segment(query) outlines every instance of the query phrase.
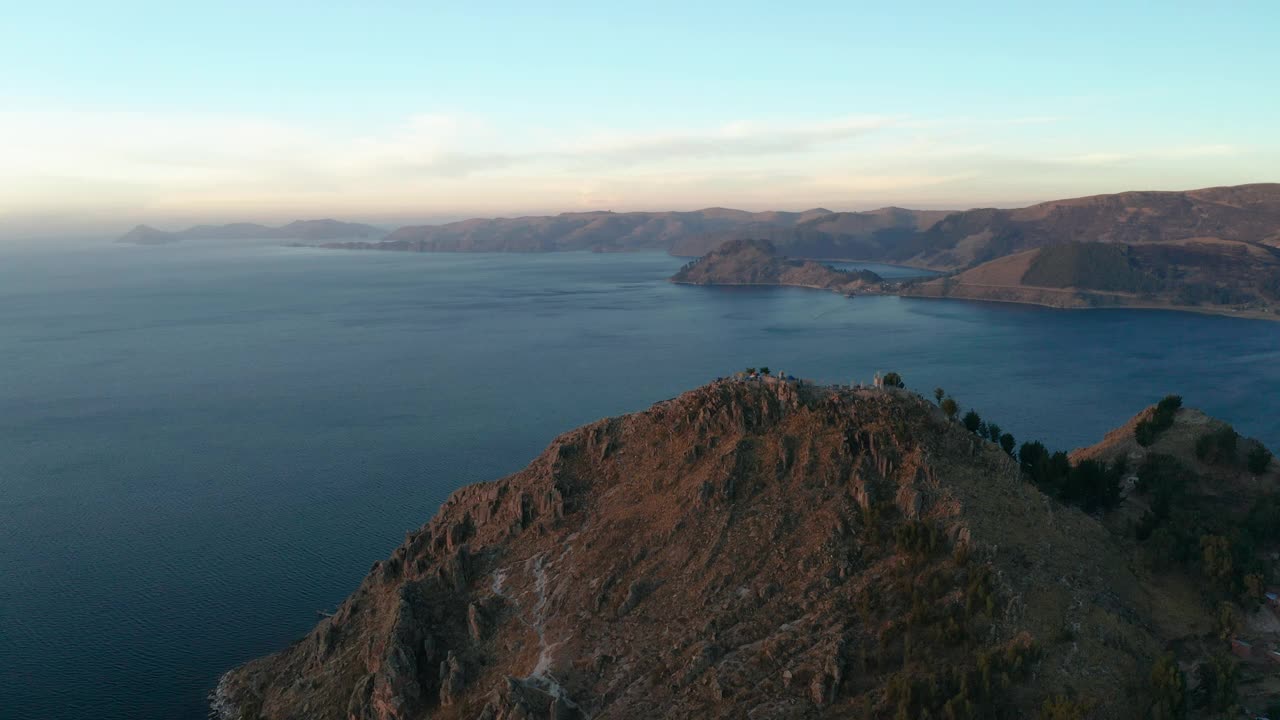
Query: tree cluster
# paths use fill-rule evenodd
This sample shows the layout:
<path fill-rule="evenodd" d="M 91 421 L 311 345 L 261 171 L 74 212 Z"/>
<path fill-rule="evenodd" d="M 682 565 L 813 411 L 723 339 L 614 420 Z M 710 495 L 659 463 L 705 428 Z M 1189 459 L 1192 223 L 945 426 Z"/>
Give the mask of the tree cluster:
<path fill-rule="evenodd" d="M 1073 465 L 1064 451 L 1050 452 L 1040 441 L 1023 444 L 1017 454 L 1023 473 L 1044 492 L 1066 503 L 1076 505 L 1087 511 L 1104 510 L 1114 506 L 1120 501 L 1120 485 L 1126 470 L 1123 461 L 1108 464 L 1093 460 L 1085 460 Z"/>
<path fill-rule="evenodd" d="M 961 419 L 962 425 L 970 432 L 1001 447 L 1005 453 L 1013 457 L 1016 444 L 1016 440 L 1012 434 L 1003 431 L 997 423 L 984 421 L 975 410 L 969 409 Z M 935 388 L 934 395 L 940 407 L 948 418 L 954 420 L 959 413 L 960 407 L 957 401 L 946 395 L 942 388 Z"/>
<path fill-rule="evenodd" d="M 1176 459 L 1168 455 L 1152 454 L 1138 467 L 1136 491 L 1147 497 L 1150 508 L 1135 527 L 1135 535 L 1141 543 L 1147 563 L 1157 570 L 1178 567 L 1197 572 L 1206 580 L 1204 587 L 1214 599 L 1229 598 L 1247 608 L 1255 607 L 1261 600 L 1266 583 L 1266 567 L 1259 559 L 1259 547 L 1280 541 L 1280 498 L 1273 494 L 1258 498 L 1243 519 L 1238 518 L 1220 504 L 1194 491 L 1197 478 L 1193 472 Z"/>

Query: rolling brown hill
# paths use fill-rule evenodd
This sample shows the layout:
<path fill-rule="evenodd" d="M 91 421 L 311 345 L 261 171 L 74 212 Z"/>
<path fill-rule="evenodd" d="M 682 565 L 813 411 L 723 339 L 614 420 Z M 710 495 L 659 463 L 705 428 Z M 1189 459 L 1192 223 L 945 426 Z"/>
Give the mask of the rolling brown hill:
<path fill-rule="evenodd" d="M 611 251 L 630 250 L 669 250 L 689 238 L 721 233 L 733 228 L 748 227 L 764 228 L 785 227 L 831 212 L 824 209 L 795 212 L 772 211 L 757 213 L 721 208 L 710 208 L 692 212 L 588 212 L 512 218 L 474 219 L 440 225 L 407 226 L 397 229 L 379 243 L 353 243 L 335 245 L 341 247 L 428 252 L 537 252 L 579 250 Z"/>
<path fill-rule="evenodd" d="M 1111 242 L 1129 244 L 1205 238 L 1280 245 L 1280 184 L 1257 184 L 1179 192 L 1132 192 L 1053 201 L 1013 210 L 981 209 L 951 214 L 921 233 L 886 250 L 885 260 L 905 262 L 941 269 L 965 268 L 1027 249 L 1069 242 Z"/>
<path fill-rule="evenodd" d="M 1054 708 L 1052 717 L 1137 718 L 1157 700 L 1190 704 L 1190 718 L 1213 717 L 1184 680 L 1234 670 L 1197 570 L 1174 567 L 1155 575 L 1137 565 L 1135 541 L 1041 492 L 1005 452 L 947 419 L 936 406 L 907 391 L 817 387 L 770 379 L 749 382 L 731 379 L 714 382 L 636 414 L 595 422 L 561 436 L 523 471 L 501 480 L 462 488 L 369 575 L 333 615 L 292 646 L 227 673 L 212 700 L 217 718 L 340 720 L 643 718 L 1022 718 Z M 1253 492 L 1273 498 L 1276 478 L 1270 470 Z"/>
<path fill-rule="evenodd" d="M 1114 307 L 1168 308 L 1214 312 L 1280 320 L 1280 248 L 1247 242 L 1198 237 L 1179 240 L 1139 243 L 1068 242 L 1022 251 L 994 259 L 952 276 L 905 286 L 900 290 L 903 295 L 1028 303 L 1067 308 Z"/>
<path fill-rule="evenodd" d="M 951 211 L 923 211 L 889 207 L 865 212 L 820 213 L 810 210 L 810 216 L 787 225 L 754 223 L 728 229 L 722 232 L 688 236 L 675 243 L 670 249 L 671 254 L 682 256 L 704 255 L 725 242 L 740 239 L 764 239 L 770 241 L 788 256 L 825 259 L 855 258 L 860 259 L 883 255 L 889 247 L 927 228 L 948 215 Z"/>

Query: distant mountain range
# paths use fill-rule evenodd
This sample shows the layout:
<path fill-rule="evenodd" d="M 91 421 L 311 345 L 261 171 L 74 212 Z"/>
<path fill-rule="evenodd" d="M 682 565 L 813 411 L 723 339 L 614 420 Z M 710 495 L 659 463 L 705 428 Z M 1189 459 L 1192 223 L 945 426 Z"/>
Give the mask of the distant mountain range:
<path fill-rule="evenodd" d="M 1205 238 L 1280 247 L 1280 184 L 1272 183 L 1175 192 L 1143 191 L 1051 201 L 1019 209 L 984 208 L 961 211 L 914 210 L 892 207 L 863 212 L 834 212 L 821 208 L 798 212 L 750 212 L 720 208 L 686 212 L 594 212 L 512 218 L 473 219 L 454 223 L 403 227 L 378 240 L 328 243 L 328 247 L 428 252 L 541 252 L 565 250 L 621 251 L 662 250 L 681 256 L 700 256 L 725 242 L 738 239 L 769 239 L 781 254 L 791 257 L 886 262 L 949 271 L 964 270 L 1014 253 L 1071 241 L 1135 244 Z"/>
<path fill-rule="evenodd" d="M 146 225 L 138 225 L 120 238 L 116 242 L 146 245 L 156 245 L 172 243 L 187 239 L 276 239 L 318 242 L 347 239 L 380 239 L 386 235 L 386 230 L 365 224 L 350 223 L 329 219 L 295 221 L 279 227 L 271 227 L 254 223 L 236 223 L 224 225 L 198 225 L 178 232 L 164 231 Z"/>
<path fill-rule="evenodd" d="M 949 272 L 952 276 L 904 289 L 904 294 L 1027 302 L 1067 307 L 1209 305 L 1270 314 L 1280 295 L 1280 184 L 1271 183 L 1175 192 L 1143 191 L 1051 201 L 1019 209 L 982 208 L 956 212 L 889 207 L 865 212 L 834 212 L 821 207 L 801 212 L 751 212 L 722 208 L 683 212 L 593 212 L 511 218 L 473 219 L 448 224 L 405 226 L 389 233 L 369 225 L 326 220 L 299 221 L 275 228 L 255 224 L 203 225 L 174 233 L 139 225 L 119 241 L 156 245 L 186 239 L 270 239 L 299 241 L 331 248 L 426 252 L 664 251 L 681 256 L 703 256 L 728 241 L 766 240 L 784 257 L 895 263 Z"/>

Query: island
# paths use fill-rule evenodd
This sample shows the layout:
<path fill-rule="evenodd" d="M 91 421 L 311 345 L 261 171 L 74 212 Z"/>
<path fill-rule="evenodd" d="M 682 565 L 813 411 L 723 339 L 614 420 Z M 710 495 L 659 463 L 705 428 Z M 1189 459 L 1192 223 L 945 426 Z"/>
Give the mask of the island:
<path fill-rule="evenodd" d="M 1262 712 L 1280 693 L 1280 614 L 1275 587 L 1280 528 L 1277 464 L 1263 445 L 1168 396 L 1092 447 L 1070 452 L 1016 439 L 941 391 L 925 399 L 890 372 L 870 386 L 821 386 L 756 372 L 732 374 L 634 414 L 601 420 L 563 434 L 520 473 L 459 489 L 302 639 L 223 675 L 212 698 L 213 717 L 223 720 L 327 720 L 673 718 L 1217 718 L 1222 706 Z"/>
<path fill-rule="evenodd" d="M 704 256 L 688 263 L 669 280 L 674 283 L 700 285 L 783 285 L 828 290 L 847 295 L 853 295 L 879 292 L 885 282 L 881 276 L 869 270 L 842 270 L 811 260 L 787 258 L 779 255 L 774 245 L 768 240 L 747 239 L 728 241 Z"/>

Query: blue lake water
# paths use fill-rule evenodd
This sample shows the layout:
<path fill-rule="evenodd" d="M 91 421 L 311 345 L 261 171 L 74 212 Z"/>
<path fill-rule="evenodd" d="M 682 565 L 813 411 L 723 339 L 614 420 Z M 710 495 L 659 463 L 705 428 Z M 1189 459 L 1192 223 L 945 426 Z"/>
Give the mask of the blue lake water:
<path fill-rule="evenodd" d="M 522 468 L 558 433 L 599 417 L 637 410 L 722 374 L 758 364 L 827 382 L 869 381 L 876 370 L 896 370 L 925 394 L 940 385 L 1017 436 L 1066 448 L 1087 444 L 1168 391 L 1280 449 L 1280 324 L 1167 312 L 1063 311 L 1005 305 L 883 297 L 850 299 L 817 290 L 675 286 L 663 280 L 686 261 L 657 254 L 472 255 L 345 252 L 214 243 L 132 248 L 99 242 L 77 248 L 6 250 L 0 259 L 0 718 L 138 720 L 205 717 L 205 696 L 222 670 L 293 641 L 353 589 L 373 561 L 384 557 L 458 486 Z"/>

